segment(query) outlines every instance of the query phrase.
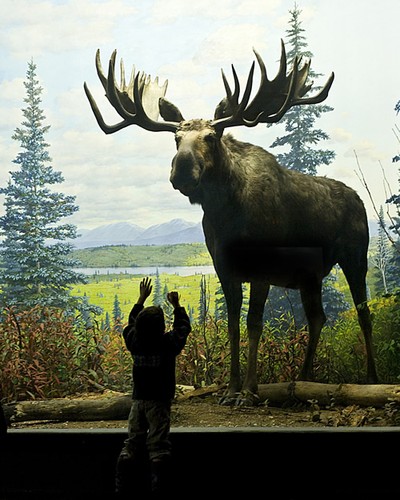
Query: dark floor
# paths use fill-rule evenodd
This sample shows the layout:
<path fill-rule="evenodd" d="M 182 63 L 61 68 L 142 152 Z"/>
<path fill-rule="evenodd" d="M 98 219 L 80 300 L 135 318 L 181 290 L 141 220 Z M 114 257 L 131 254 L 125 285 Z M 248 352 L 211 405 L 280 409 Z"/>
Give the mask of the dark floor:
<path fill-rule="evenodd" d="M 363 500 L 373 498 L 379 500 L 400 498 L 399 466 L 396 458 L 400 443 L 400 428 L 381 428 L 278 429 L 270 428 L 176 428 L 172 430 L 173 458 L 174 499 L 254 498 L 287 500 L 314 499 Z M 11 430 L 0 444 L 0 465 L 1 469 L 0 500 L 45 500 L 112 499 L 115 462 L 126 435 L 125 429 L 79 430 L 22 430 Z"/>

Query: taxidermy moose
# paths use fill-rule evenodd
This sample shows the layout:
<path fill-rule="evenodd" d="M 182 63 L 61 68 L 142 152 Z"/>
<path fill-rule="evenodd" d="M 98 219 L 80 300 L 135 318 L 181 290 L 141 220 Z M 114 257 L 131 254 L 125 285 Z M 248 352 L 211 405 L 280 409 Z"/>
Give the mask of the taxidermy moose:
<path fill-rule="evenodd" d="M 236 126 L 253 127 L 260 123 L 276 123 L 293 106 L 320 103 L 326 99 L 334 78 L 333 73 L 317 96 L 305 97 L 312 85 L 307 83 L 310 62 L 303 63 L 296 57 L 288 75 L 285 48 L 282 41 L 280 67 L 274 80 L 268 80 L 263 58 L 254 50 L 261 74 L 260 85 L 254 97 L 250 100 L 255 65 L 253 61 L 241 100 L 239 80 L 233 65 L 234 92 L 222 71 L 226 95 L 216 108 L 213 120 L 185 120 L 179 110 L 165 98 L 167 82 L 162 86 L 145 74 L 132 72 L 130 83 L 126 84 L 122 60 L 120 86 L 115 81 L 116 50 L 111 55 L 107 77 L 102 70 L 99 49 L 96 55 L 96 69 L 108 100 L 122 118 L 120 122 L 109 127 L 105 122 L 85 82 L 84 88 L 99 126 L 108 135 L 130 125 L 137 125 L 151 132 L 166 131 L 175 133 L 177 152 L 172 161 L 170 183 L 194 204 L 201 204 L 204 214 L 202 222 L 207 247 L 210 253 L 226 299 L 231 356 L 229 385 L 221 404 L 256 404 L 258 387 L 256 371 L 258 344 L 262 332 L 264 307 L 271 285 L 299 289 L 308 324 L 309 340 L 300 376 L 301 380 L 313 380 L 313 361 L 322 327 L 326 319 L 321 300 L 322 281 L 335 264 L 339 264 L 345 275 L 357 310 L 359 323 L 365 339 L 367 362 L 367 383 L 377 383 L 377 377 L 373 355 L 371 318 L 367 304 L 366 279 L 369 237 L 365 207 L 356 192 L 339 181 L 323 177 L 315 177 L 282 167 L 271 154 L 260 147 L 235 140 L 231 134 L 223 135 L 224 129 Z M 249 346 L 246 373 L 242 384 L 239 363 L 239 320 L 242 301 L 242 285 L 245 281 L 250 283 L 249 309 L 247 319 Z"/>

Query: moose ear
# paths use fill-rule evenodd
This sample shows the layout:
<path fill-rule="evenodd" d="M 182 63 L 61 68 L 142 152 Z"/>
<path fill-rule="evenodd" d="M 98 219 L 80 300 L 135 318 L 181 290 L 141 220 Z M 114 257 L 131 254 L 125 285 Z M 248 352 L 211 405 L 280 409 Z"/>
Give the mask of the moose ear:
<path fill-rule="evenodd" d="M 223 98 L 217 106 L 214 113 L 214 119 L 219 119 L 227 117 L 231 115 L 233 111 L 231 107 L 227 98 Z"/>
<path fill-rule="evenodd" d="M 178 108 L 173 104 L 164 98 L 160 96 L 159 103 L 159 108 L 161 117 L 166 121 L 171 122 L 175 122 L 179 123 L 184 120 L 184 119 Z"/>

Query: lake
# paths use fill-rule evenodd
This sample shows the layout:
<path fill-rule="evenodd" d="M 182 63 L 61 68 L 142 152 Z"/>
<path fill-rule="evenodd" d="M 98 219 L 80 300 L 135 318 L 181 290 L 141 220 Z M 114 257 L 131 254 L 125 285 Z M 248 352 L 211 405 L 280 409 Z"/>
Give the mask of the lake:
<path fill-rule="evenodd" d="M 153 276 L 157 274 L 157 269 L 159 274 L 172 274 L 182 276 L 187 276 L 207 274 L 216 274 L 213 265 L 209 266 L 181 266 L 173 267 L 161 266 L 155 267 L 151 266 L 147 267 L 121 267 L 89 268 L 74 268 L 74 271 L 84 274 L 88 276 L 96 275 L 119 274 L 144 275 L 149 276 Z"/>

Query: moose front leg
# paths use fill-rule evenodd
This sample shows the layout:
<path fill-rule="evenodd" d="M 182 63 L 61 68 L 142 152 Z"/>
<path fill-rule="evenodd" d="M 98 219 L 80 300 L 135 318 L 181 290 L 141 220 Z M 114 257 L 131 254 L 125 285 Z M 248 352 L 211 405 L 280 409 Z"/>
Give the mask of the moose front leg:
<path fill-rule="evenodd" d="M 228 331 L 230 346 L 230 375 L 228 387 L 226 392 L 219 402 L 222 405 L 235 405 L 241 389 L 240 364 L 240 314 L 242 302 L 242 292 L 241 283 L 225 283 L 220 278 L 226 302 L 228 314 Z"/>
<path fill-rule="evenodd" d="M 263 316 L 265 303 L 269 292 L 269 285 L 257 282 L 251 282 L 249 306 L 247 321 L 247 329 L 249 342 L 248 353 L 248 358 L 245 377 L 240 398 L 237 404 L 249 406 L 254 406 L 259 403 L 257 373 L 257 364 L 259 341 L 262 333 L 263 323 Z"/>
<path fill-rule="evenodd" d="M 301 299 L 305 312 L 309 328 L 309 338 L 304 360 L 299 379 L 305 381 L 313 381 L 313 364 L 322 328 L 326 320 L 326 317 L 323 309 L 321 291 L 323 285 L 318 283 L 313 287 L 306 289 L 301 289 Z"/>

